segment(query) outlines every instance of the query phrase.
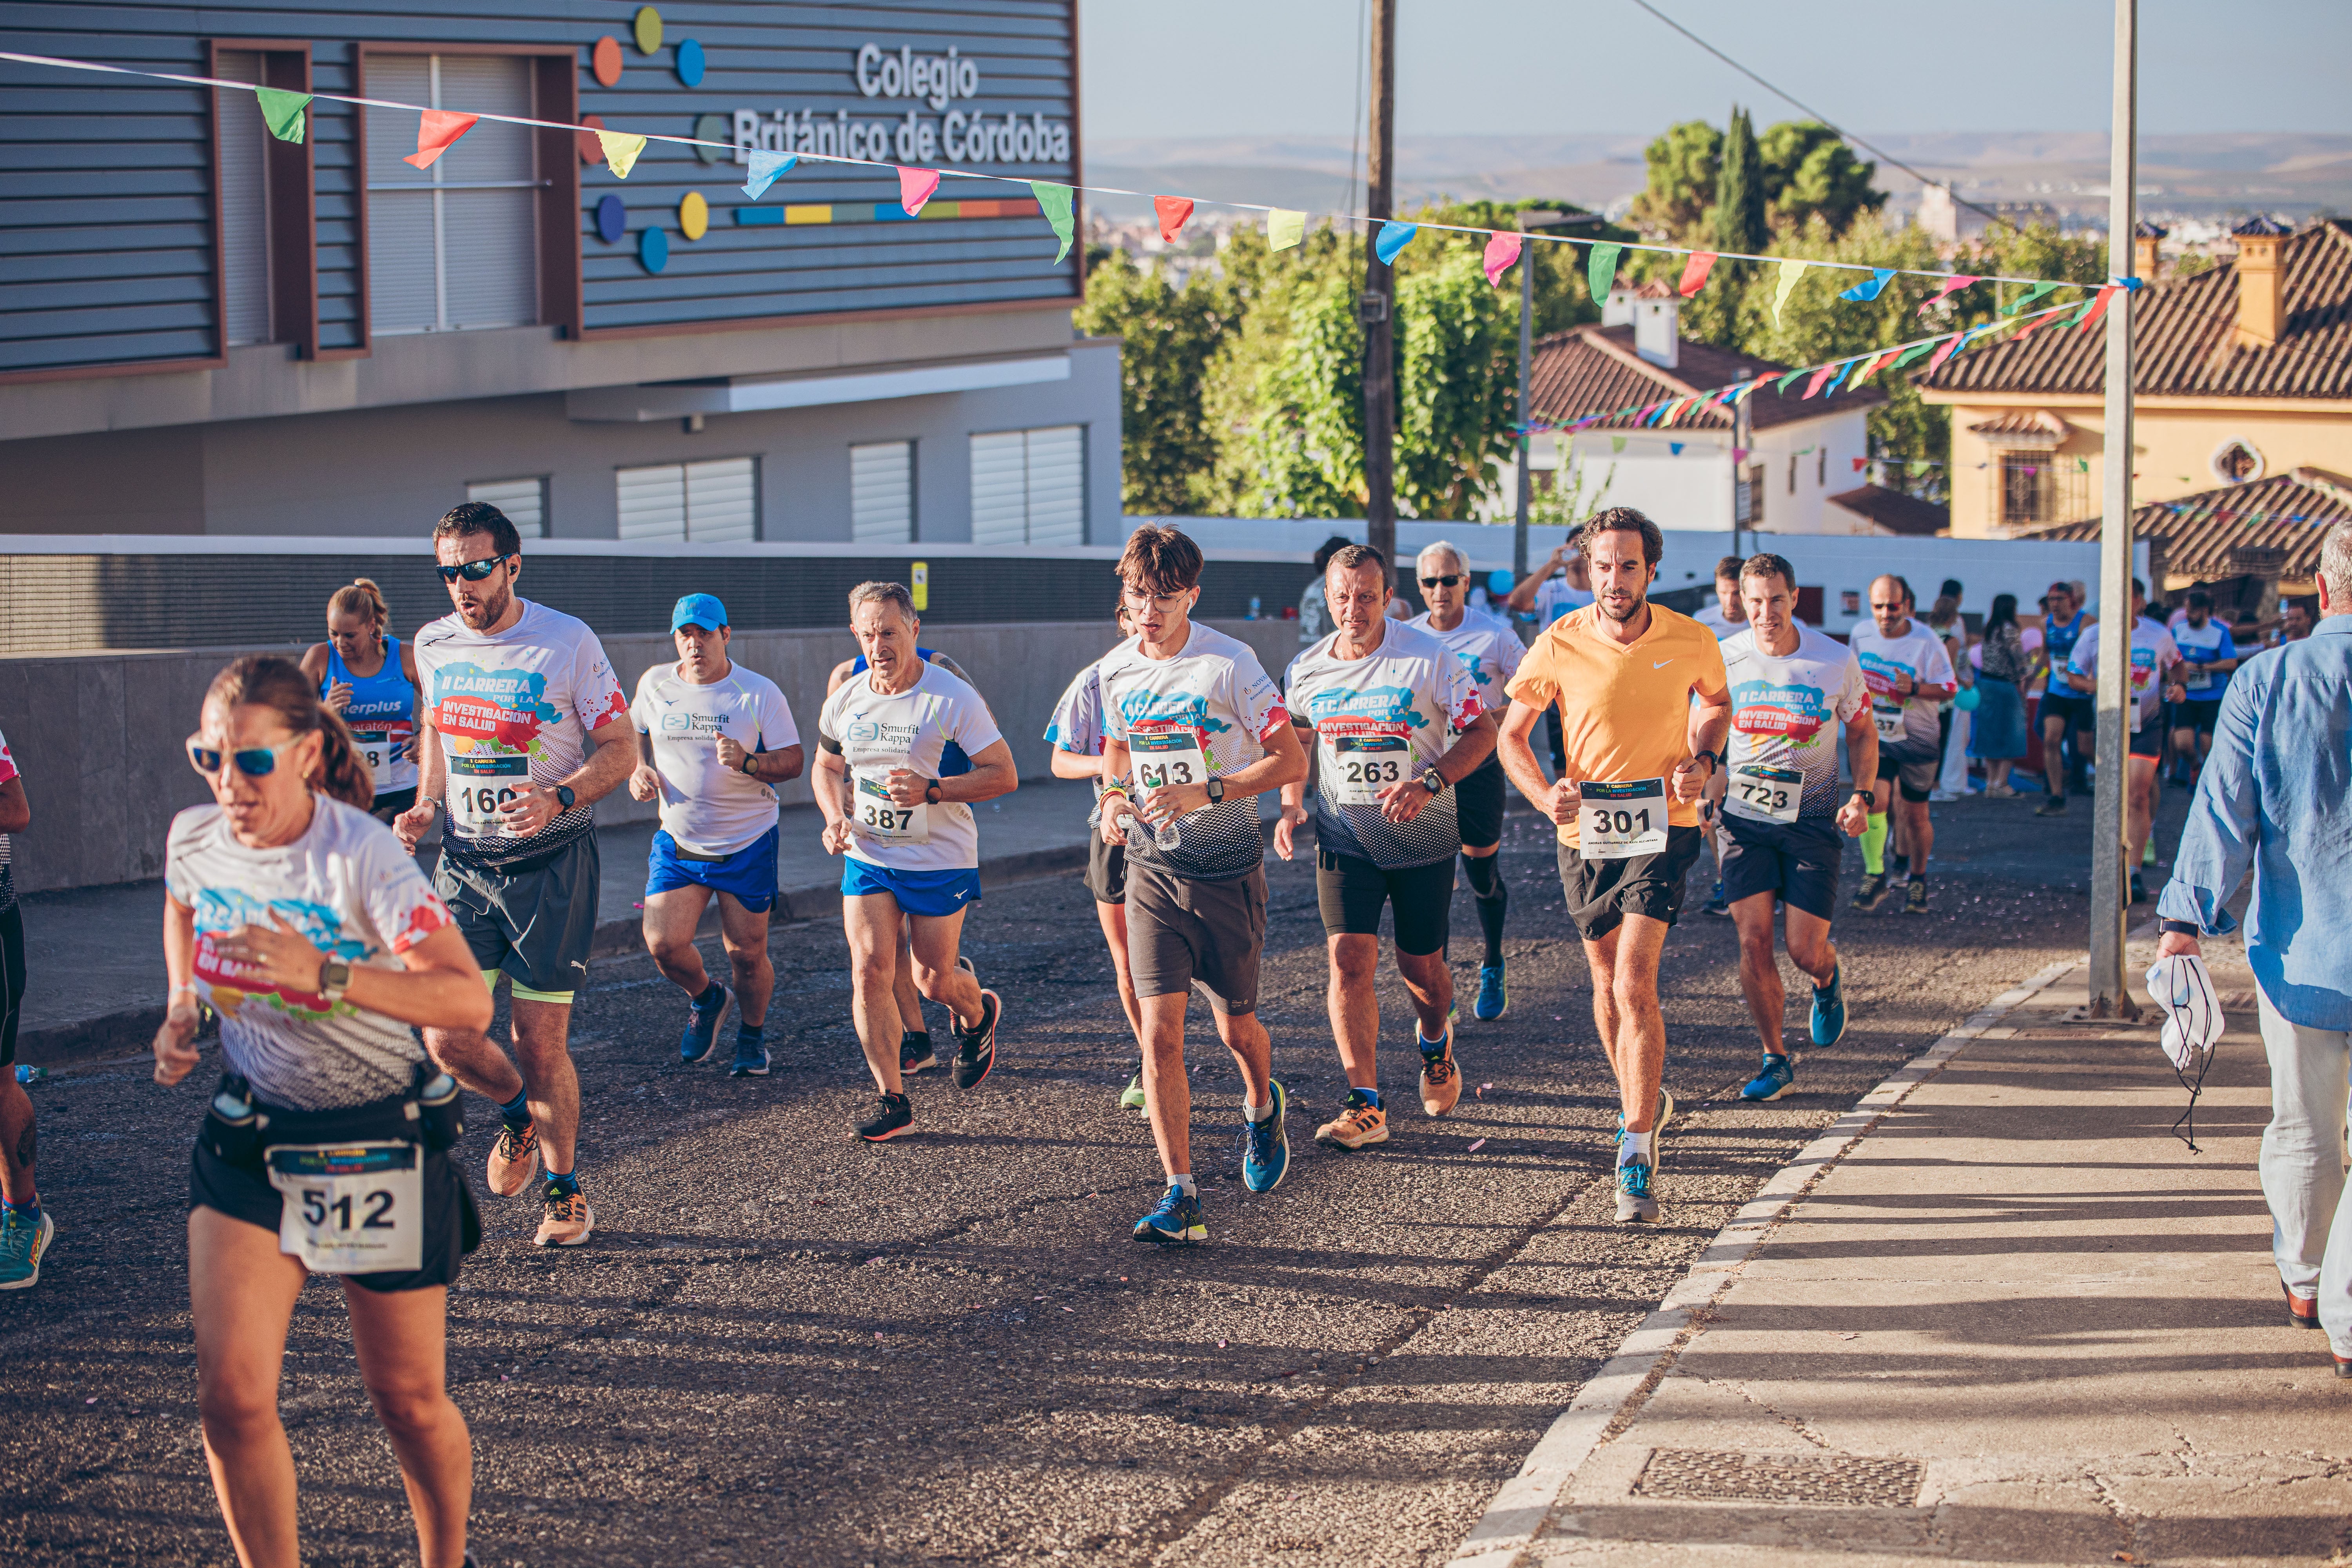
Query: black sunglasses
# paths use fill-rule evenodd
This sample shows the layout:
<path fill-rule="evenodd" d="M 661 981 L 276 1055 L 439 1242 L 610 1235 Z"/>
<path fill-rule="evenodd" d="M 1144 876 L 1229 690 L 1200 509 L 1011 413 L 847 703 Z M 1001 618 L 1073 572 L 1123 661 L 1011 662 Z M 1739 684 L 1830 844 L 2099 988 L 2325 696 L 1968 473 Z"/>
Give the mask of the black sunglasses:
<path fill-rule="evenodd" d="M 1433 587 L 1442 585 L 1449 587 L 1458 584 L 1465 580 L 1465 574 L 1452 574 L 1434 576 L 1424 576 L 1419 579 L 1423 587 Z"/>
<path fill-rule="evenodd" d="M 503 553 L 457 565 L 437 565 L 436 569 L 445 584 L 455 584 L 462 577 L 465 581 L 478 583 L 485 580 L 501 564 L 512 558 L 510 553 Z"/>

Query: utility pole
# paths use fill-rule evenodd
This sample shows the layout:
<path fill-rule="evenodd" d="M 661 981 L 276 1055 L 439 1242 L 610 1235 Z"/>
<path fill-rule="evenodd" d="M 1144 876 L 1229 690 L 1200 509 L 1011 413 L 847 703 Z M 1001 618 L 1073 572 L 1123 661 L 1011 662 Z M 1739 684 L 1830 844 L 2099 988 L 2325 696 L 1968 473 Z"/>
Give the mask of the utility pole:
<path fill-rule="evenodd" d="M 1394 478 L 1395 404 L 1391 270 L 1369 242 L 1366 247 L 1366 286 L 1359 300 L 1359 313 L 1363 331 L 1364 468 L 1367 489 L 1368 542 L 1396 568 Z M 1368 238 L 1377 235 L 1380 223 L 1392 216 L 1396 0 L 1370 0 L 1370 142 L 1367 193 Z"/>
<path fill-rule="evenodd" d="M 1517 475 L 1513 554 L 1514 583 L 1528 575 L 1532 483 L 1530 467 L 1531 435 L 1528 428 L 1535 418 L 1531 398 L 1531 356 L 1535 254 L 1524 245 L 1518 265 L 1522 284 L 1519 329 L 1518 401 L 1520 431 L 1517 445 Z M 1522 232 L 1587 225 L 1599 221 L 1594 214 L 1568 215 L 1558 211 L 1538 209 L 1518 213 L 1517 225 Z M 1556 469 L 1555 485 L 1567 482 L 1566 451 L 1563 447 L 1560 467 Z"/>
<path fill-rule="evenodd" d="M 2137 1010 L 2128 993 L 2123 966 L 2130 867 L 2126 864 L 2125 840 L 2130 658 L 2134 436 L 2133 356 L 2130 331 L 2135 292 L 2126 289 L 2112 297 L 2106 315 L 2101 542 L 2095 732 L 2096 770 L 2087 1016 L 2134 1020 Z M 2115 0 L 2108 273 L 2116 279 L 2132 276 L 2136 183 L 2136 0 Z"/>
<path fill-rule="evenodd" d="M 1733 554 L 1745 556 L 1744 532 L 1752 523 L 1757 498 L 1753 488 L 1747 485 L 1747 457 L 1752 447 L 1752 423 L 1748 398 L 1743 395 L 1734 403 L 1731 441 L 1733 462 Z M 1743 380 L 1748 373 L 1748 366 L 1740 368 Z M 1746 497 L 1746 505 L 1741 504 L 1743 493 Z"/>

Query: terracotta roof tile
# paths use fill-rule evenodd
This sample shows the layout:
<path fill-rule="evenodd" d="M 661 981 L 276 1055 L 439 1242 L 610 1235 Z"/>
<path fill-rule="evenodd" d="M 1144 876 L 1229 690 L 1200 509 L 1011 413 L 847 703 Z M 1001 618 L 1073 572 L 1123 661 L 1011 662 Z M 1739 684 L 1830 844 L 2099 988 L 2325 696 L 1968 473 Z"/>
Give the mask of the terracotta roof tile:
<path fill-rule="evenodd" d="M 1870 483 L 1857 489 L 1828 497 L 1828 501 L 1847 510 L 1895 534 L 1916 537 L 1931 537 L 1946 531 L 1949 525 L 1949 510 L 1896 489 Z"/>
<path fill-rule="evenodd" d="M 1972 433 L 1986 437 L 2036 437 L 2061 442 L 2071 434 L 2072 427 L 2062 418 L 2047 411 L 2036 411 L 2032 413 L 2011 413 L 1990 420 L 1972 424 L 1969 427 Z"/>
<path fill-rule="evenodd" d="M 2133 514 L 2134 539 L 2163 539 L 2165 573 L 2209 582 L 2239 574 L 2231 554 L 2237 546 L 2277 546 L 2286 553 L 2282 575 L 2294 580 L 2311 576 L 2329 524 L 2352 519 L 2352 485 L 2317 470 L 2299 468 L 2295 471 L 2140 507 Z M 2021 537 L 2056 541 L 2096 540 L 2102 522 L 2096 518 L 2050 526 Z"/>
<path fill-rule="evenodd" d="M 1685 339 L 1678 344 L 1678 366 L 1670 370 L 1640 358 L 1633 349 L 1634 328 L 1586 325 L 1548 336 L 1536 342 L 1530 366 L 1531 404 L 1541 421 L 1571 421 L 1586 415 L 1714 390 L 1756 376 L 1784 374 L 1790 366 Z M 1887 395 L 1874 382 L 1808 401 L 1802 397 L 1803 383 L 1793 383 L 1784 395 L 1768 384 L 1748 395 L 1751 428 L 1761 429 L 1884 403 Z M 1702 410 L 1685 411 L 1673 427 L 1728 430 L 1733 423 L 1730 410 L 1713 405 Z M 1637 422 L 1630 416 L 1596 421 L 1594 428 L 1626 429 Z"/>

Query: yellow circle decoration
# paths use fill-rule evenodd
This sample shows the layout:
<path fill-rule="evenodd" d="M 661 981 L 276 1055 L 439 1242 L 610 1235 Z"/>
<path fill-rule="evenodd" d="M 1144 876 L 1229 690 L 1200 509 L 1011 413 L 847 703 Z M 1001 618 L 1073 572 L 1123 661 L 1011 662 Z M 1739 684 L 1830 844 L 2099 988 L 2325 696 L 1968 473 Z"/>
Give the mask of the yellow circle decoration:
<path fill-rule="evenodd" d="M 663 37 L 663 22 L 659 12 L 653 5 L 645 5 L 636 12 L 634 22 L 634 31 L 636 43 L 641 54 L 651 55 L 660 48 Z"/>
<path fill-rule="evenodd" d="M 688 192 L 681 201 L 678 211 L 679 226 L 686 238 L 689 240 L 699 240 L 707 233 L 709 223 L 709 207 L 706 200 L 699 192 Z"/>

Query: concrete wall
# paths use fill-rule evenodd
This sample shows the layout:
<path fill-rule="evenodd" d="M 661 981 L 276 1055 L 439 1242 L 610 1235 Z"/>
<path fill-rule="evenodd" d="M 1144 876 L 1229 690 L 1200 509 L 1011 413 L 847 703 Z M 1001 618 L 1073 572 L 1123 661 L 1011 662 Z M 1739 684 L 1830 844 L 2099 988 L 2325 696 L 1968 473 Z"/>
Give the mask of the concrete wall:
<path fill-rule="evenodd" d="M 184 759 L 184 741 L 195 728 L 204 689 L 237 649 L 0 659 L 0 722 L 26 783 L 34 826 L 14 838 L 15 878 L 20 890 L 30 892 L 140 880 L 161 876 L 167 827 L 175 812 L 211 798 Z M 988 699 L 1024 777 L 1047 774 L 1047 748 L 1041 739 L 1055 703 L 1075 673 L 1111 647 L 1116 636 L 1108 622 L 927 626 L 924 642 L 958 660 Z M 776 680 L 786 695 L 811 753 L 828 672 L 857 650 L 845 631 L 743 632 L 731 646 L 740 662 Z M 1276 677 L 1297 648 L 1296 625 L 1219 621 L 1217 628 L 1250 642 Z M 628 636 L 605 638 L 607 651 L 629 690 L 646 668 L 673 655 L 666 637 Z M 656 810 L 619 793 L 598 805 L 600 822 L 649 819 Z M 781 791 L 787 805 L 811 800 L 804 778 Z"/>

